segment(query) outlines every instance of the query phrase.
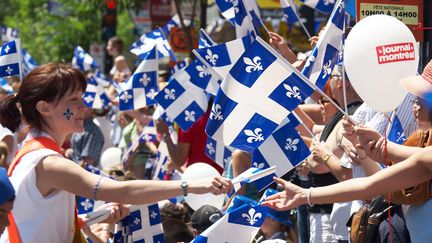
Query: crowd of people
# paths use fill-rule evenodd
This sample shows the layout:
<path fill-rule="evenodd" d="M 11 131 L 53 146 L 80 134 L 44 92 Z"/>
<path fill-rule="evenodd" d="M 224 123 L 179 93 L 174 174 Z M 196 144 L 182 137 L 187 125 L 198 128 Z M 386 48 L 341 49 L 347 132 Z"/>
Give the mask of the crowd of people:
<path fill-rule="evenodd" d="M 82 242 L 84 234 L 94 242 L 107 242 L 114 234 L 112 225 L 129 214 L 129 204 L 143 204 L 160 202 L 161 217 L 166 242 L 189 242 L 222 217 L 232 198 L 228 198 L 220 209 L 207 204 L 194 211 L 183 201 L 174 203 L 166 200 L 180 195 L 209 193 L 226 194 L 232 190 L 231 180 L 253 165 L 251 151 L 235 150 L 224 169 L 204 153 L 207 138 L 205 130 L 213 100 L 209 99 L 208 111 L 189 129 L 184 131 L 176 127 L 173 131 L 163 119 L 156 119 L 157 141 L 144 142 L 131 150 L 129 145 L 134 143 L 153 119 L 154 105 L 131 111 L 118 111 L 117 89 L 112 85 L 106 90 L 112 105 L 101 110 L 88 108 L 84 104 L 82 98 L 87 86 L 86 75 L 66 64 L 48 63 L 35 68 L 20 83 L 12 95 L 1 91 L 0 106 L 0 167 L 0 190 L 0 242 Z M 271 185 L 281 191 L 265 199 L 263 205 L 271 208 L 253 242 L 425 242 L 432 238 L 427 221 L 431 214 L 430 183 L 432 164 L 429 152 L 432 111 L 430 97 L 432 90 L 432 61 L 419 76 L 406 78 L 400 83 L 409 93 L 393 115 L 375 111 L 363 101 L 351 84 L 342 63 L 335 66 L 324 89 L 325 96 L 315 93 L 295 110 L 307 128 L 299 126 L 298 131 L 311 150 L 311 155 L 301 164 Z M 83 216 L 76 214 L 76 196 L 111 202 L 102 206 L 110 212 L 107 220 L 91 226 L 81 227 L 78 223 L 88 220 Z M 114 82 L 123 83 L 133 74 L 123 53 L 123 43 L 117 36 L 108 41 L 107 51 L 115 59 L 110 74 Z M 179 175 L 191 165 L 198 162 L 207 163 L 218 171 L 220 176 L 199 180 L 183 181 Z M 303 67 L 305 60 L 298 60 L 281 35 L 271 32 L 269 44 L 299 70 Z M 164 180 L 152 180 L 159 145 L 165 142 L 170 156 Z M 389 141 L 387 135 L 396 115 L 408 137 L 403 145 Z M 262 193 L 252 184 L 246 184 L 236 193 L 258 201 Z M 112 147 L 121 149 L 125 159 L 111 157 L 109 165 L 103 164 L 100 157 Z M 84 169 L 87 164 L 98 167 L 113 178 L 94 174 Z M 334 107 L 333 103 L 346 108 L 350 119 Z M 161 74 L 158 85 L 163 86 L 166 82 Z M 311 44 L 315 44 L 318 37 L 312 37 Z"/>

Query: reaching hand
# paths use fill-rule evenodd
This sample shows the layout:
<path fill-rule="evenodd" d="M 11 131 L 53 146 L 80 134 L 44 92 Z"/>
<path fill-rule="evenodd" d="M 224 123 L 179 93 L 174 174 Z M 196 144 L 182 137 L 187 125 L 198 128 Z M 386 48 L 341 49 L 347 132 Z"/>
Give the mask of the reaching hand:
<path fill-rule="evenodd" d="M 307 190 L 297 186 L 291 183 L 279 178 L 274 177 L 274 180 L 278 183 L 282 185 L 285 189 L 284 191 L 273 195 L 266 198 L 262 205 L 264 206 L 268 206 L 272 208 L 277 210 L 282 211 L 295 208 L 300 205 L 308 203 L 306 201 Z"/>
<path fill-rule="evenodd" d="M 358 137 L 358 145 L 363 148 L 367 147 L 370 143 L 375 144 L 382 136 L 379 132 L 373 129 L 365 127 L 360 127 L 356 126 L 355 128 L 354 126 L 355 133 Z"/>
<path fill-rule="evenodd" d="M 224 194 L 225 194 L 231 191 L 233 186 L 230 180 L 220 176 L 219 176 L 208 179 L 192 181 L 191 180 L 189 187 L 190 188 L 192 193 L 199 194 L 211 193 L 215 195 Z"/>
<path fill-rule="evenodd" d="M 291 63 L 293 63 L 298 60 L 297 59 L 297 58 L 293 51 L 291 50 L 287 44 L 287 43 L 283 37 L 278 34 L 274 32 L 269 32 L 270 36 L 269 44 L 286 59 Z"/>
<path fill-rule="evenodd" d="M 122 204 L 116 203 L 106 203 L 108 204 L 104 204 L 98 208 L 96 209 L 98 210 L 104 208 L 109 210 L 110 214 L 108 218 L 101 222 L 102 223 L 106 223 L 110 224 L 115 223 L 122 219 L 128 215 L 129 215 L 130 211 L 129 212 L 129 207 Z"/>

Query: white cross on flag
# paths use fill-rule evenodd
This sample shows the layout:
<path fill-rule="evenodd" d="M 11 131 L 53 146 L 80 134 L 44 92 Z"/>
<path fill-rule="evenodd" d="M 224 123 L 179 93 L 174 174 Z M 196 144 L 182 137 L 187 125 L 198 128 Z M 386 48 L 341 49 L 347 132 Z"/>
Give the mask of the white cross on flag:
<path fill-rule="evenodd" d="M 158 58 L 156 48 L 154 48 L 142 59 L 144 59 L 140 64 L 132 76 L 124 83 L 120 85 L 122 91 L 119 95 L 119 110 L 135 110 L 157 103 L 154 99 L 158 91 L 157 78 L 158 80 Z"/>
<path fill-rule="evenodd" d="M 226 168 L 226 166 L 231 160 L 231 156 L 234 149 L 230 147 L 224 146 L 223 143 L 218 142 L 210 137 L 207 137 L 207 141 L 205 149 L 205 155 L 211 159 L 223 168 Z"/>
<path fill-rule="evenodd" d="M 0 77 L 6 77 L 10 76 L 21 75 L 21 63 L 20 59 L 21 51 L 20 39 L 17 39 L 10 42 L 3 44 L 0 49 Z"/>
<path fill-rule="evenodd" d="M 250 46 L 230 71 L 228 77 L 223 81 L 215 99 L 206 129 L 207 134 L 217 141 L 222 141 L 225 145 L 248 151 L 256 149 L 268 138 L 277 127 L 288 115 L 294 109 L 307 97 L 304 93 L 312 93 L 313 89 L 303 81 L 300 73 L 258 36 L 255 42 Z"/>
<path fill-rule="evenodd" d="M 95 79 L 94 74 L 93 76 L 89 78 L 87 82 L 87 86 L 86 90 L 83 95 L 83 100 L 86 106 L 90 108 L 96 109 L 100 109 L 109 105 L 110 101 L 103 87 L 99 85 Z"/>
<path fill-rule="evenodd" d="M 303 4 L 308 6 L 320 12 L 327 14 L 331 12 L 332 11 L 335 4 L 335 0 L 300 0 Z"/>
<path fill-rule="evenodd" d="M 335 64 L 341 61 L 343 45 L 344 31 L 345 19 L 344 0 L 341 0 L 331 15 L 329 20 L 324 29 L 324 31 L 308 59 L 302 71 L 302 72 L 306 77 L 310 78 L 311 82 L 323 90 L 326 82 L 329 78 Z"/>
<path fill-rule="evenodd" d="M 74 53 L 72 61 L 72 66 L 79 69 L 84 72 L 85 71 L 89 71 L 93 68 L 95 68 L 99 67 L 99 66 L 93 58 L 93 57 L 88 54 L 82 47 L 78 46 L 77 46 L 74 51 Z"/>
<path fill-rule="evenodd" d="M 132 44 L 130 51 L 141 59 L 144 59 L 148 54 L 148 52 L 152 51 L 155 46 L 158 52 L 158 57 L 171 57 L 172 60 L 176 60 L 175 56 L 168 41 L 161 28 L 159 28 L 142 35 L 139 40 Z"/>

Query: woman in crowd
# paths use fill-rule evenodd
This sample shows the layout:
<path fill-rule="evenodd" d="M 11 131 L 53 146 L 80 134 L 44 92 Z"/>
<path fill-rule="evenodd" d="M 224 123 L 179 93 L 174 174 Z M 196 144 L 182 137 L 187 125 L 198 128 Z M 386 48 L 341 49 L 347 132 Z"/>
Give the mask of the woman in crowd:
<path fill-rule="evenodd" d="M 230 182 L 220 177 L 197 181 L 150 181 L 140 180 L 119 182 L 87 172 L 78 165 L 71 161 L 62 157 L 59 148 L 63 143 L 67 135 L 74 132 L 83 132 L 83 119 L 86 108 L 82 100 L 82 96 L 87 84 L 86 79 L 80 71 L 63 64 L 46 64 L 36 68 L 27 75 L 16 95 L 11 95 L 0 100 L 0 116 L 8 116 L 21 117 L 23 122 L 30 126 L 31 130 L 9 169 L 8 173 L 16 192 L 14 207 L 10 216 L 13 220 L 6 233 L 2 235 L 0 242 L 71 242 L 78 237 L 74 232 L 79 232 L 74 222 L 77 222 L 75 211 L 75 195 L 93 199 L 120 203 L 143 204 L 154 202 L 190 192 L 198 194 L 210 192 L 216 194 L 224 193 L 230 190 Z M 120 206 L 114 212 L 117 216 L 125 213 Z"/>

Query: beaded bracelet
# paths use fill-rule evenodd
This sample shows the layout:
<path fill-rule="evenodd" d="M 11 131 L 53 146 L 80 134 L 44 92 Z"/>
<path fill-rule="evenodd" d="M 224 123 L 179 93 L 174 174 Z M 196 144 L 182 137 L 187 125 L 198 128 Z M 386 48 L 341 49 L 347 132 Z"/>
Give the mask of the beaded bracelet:
<path fill-rule="evenodd" d="M 97 200 L 97 195 L 100 185 L 100 183 L 103 178 L 103 176 L 99 176 L 99 177 L 96 183 L 94 188 L 93 195 L 94 200 Z"/>
<path fill-rule="evenodd" d="M 312 205 L 310 201 L 311 197 L 311 192 L 313 188 L 314 187 L 310 187 L 308 191 L 307 198 L 307 202 L 310 207 L 313 207 L 314 205 L 313 203 Z"/>

